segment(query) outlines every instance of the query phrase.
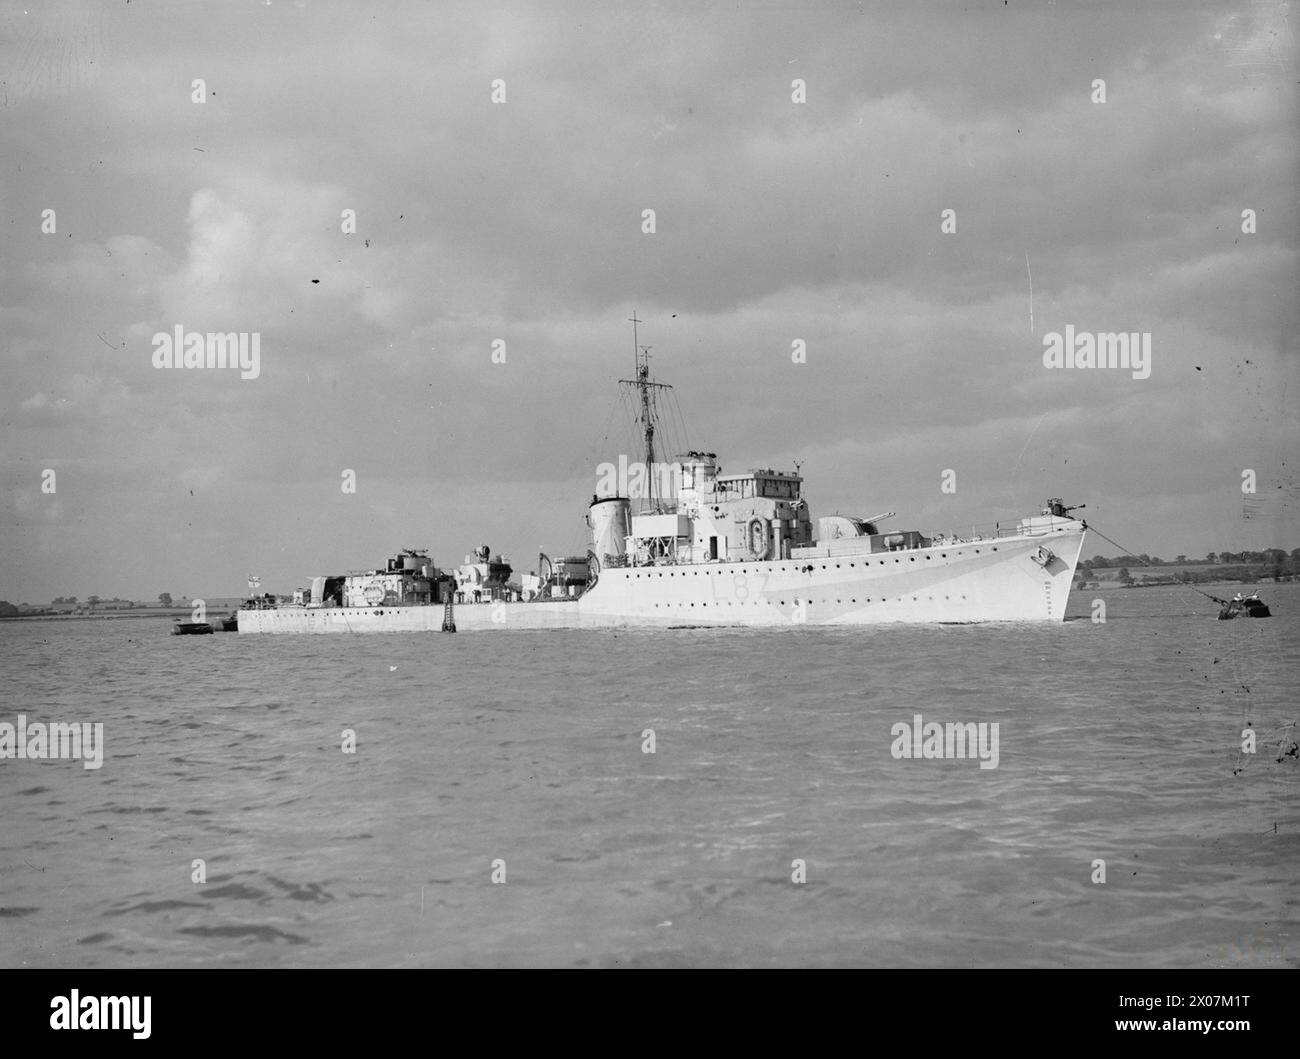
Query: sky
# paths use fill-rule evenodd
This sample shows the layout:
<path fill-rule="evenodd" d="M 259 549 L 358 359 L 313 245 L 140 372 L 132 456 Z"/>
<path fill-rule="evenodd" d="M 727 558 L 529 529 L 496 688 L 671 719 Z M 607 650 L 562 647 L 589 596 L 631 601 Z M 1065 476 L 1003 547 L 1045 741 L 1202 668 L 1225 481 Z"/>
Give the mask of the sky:
<path fill-rule="evenodd" d="M 232 596 L 256 573 L 267 590 L 287 592 L 316 574 L 377 567 L 402 547 L 425 547 L 444 568 L 486 543 L 526 573 L 538 556 L 586 552 L 585 512 L 603 460 L 638 459 L 618 381 L 633 372 L 633 312 L 656 379 L 674 385 L 680 444 L 716 453 L 726 472 L 800 466 L 812 514 L 898 512 L 888 528 L 938 533 L 1012 521 L 1059 495 L 1132 553 L 1203 556 L 1209 551 L 1300 547 L 1297 292 L 1296 30 L 1287 3 L 535 3 L 322 3 L 317 0 L 85 3 L 0 0 L 0 598 Z M 175 330 L 258 335 L 259 371 L 155 367 L 156 336 Z M 1073 332 L 1150 334 L 1150 371 L 1045 365 L 1045 337 Z M 1094 536 L 1084 554 L 1119 554 Z"/>

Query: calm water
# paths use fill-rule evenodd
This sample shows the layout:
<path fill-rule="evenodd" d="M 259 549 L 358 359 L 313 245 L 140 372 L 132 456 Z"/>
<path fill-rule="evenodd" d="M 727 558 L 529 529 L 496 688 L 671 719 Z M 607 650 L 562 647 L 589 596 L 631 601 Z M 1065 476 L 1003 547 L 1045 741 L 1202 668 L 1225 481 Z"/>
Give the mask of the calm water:
<path fill-rule="evenodd" d="M 1299 965 L 1300 761 L 1277 750 L 1295 738 L 1300 585 L 1261 586 L 1275 618 L 1218 623 L 1211 603 L 1184 588 L 1076 593 L 1065 625 L 764 631 L 542 632 L 306 637 L 169 637 L 169 620 L 0 623 L 1 721 L 104 721 L 106 758 L 97 772 L 70 761 L 0 761 L 0 963 L 6 966 L 735 965 Z M 917 714 L 938 721 L 999 722 L 1000 763 L 893 760 L 890 727 Z M 1239 734 L 1249 720 L 1260 733 L 1260 753 L 1242 757 Z M 1089 600 L 1104 595 L 1107 623 L 1089 622 Z M 343 729 L 356 730 L 357 754 L 340 752 Z M 1105 885 L 1090 882 L 1094 858 L 1107 861 Z M 806 861 L 807 883 L 792 883 L 792 860 Z M 206 883 L 191 882 L 194 858 L 206 861 Z M 645 728 L 655 729 L 656 754 L 641 752 Z M 505 861 L 506 884 L 491 883 L 495 859 Z"/>

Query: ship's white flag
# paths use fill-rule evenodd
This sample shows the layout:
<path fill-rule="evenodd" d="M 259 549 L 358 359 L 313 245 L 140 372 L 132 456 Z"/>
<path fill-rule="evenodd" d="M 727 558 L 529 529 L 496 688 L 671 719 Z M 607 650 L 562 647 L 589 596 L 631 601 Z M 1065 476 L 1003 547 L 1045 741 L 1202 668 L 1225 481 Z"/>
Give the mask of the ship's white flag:
<path fill-rule="evenodd" d="M 261 577 L 254 575 L 249 575 L 248 580 L 248 586 L 250 594 L 255 594 L 261 583 Z"/>

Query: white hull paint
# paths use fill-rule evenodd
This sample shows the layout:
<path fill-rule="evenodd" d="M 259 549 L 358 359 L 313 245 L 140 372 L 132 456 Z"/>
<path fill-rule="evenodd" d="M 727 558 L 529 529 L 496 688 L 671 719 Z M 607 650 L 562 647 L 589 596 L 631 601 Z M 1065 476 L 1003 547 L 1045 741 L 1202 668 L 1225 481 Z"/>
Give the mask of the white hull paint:
<path fill-rule="evenodd" d="M 1045 532 L 895 551 L 754 562 L 730 562 L 612 568 L 601 571 L 597 584 L 576 600 L 511 603 L 458 604 L 453 610 L 457 632 L 485 629 L 551 629 L 623 627 L 843 625 L 964 623 L 998 621 L 1062 622 L 1086 529 L 1082 522 L 1066 520 Z M 443 623 L 443 606 L 325 608 L 293 607 L 237 612 L 240 633 L 439 632 Z M 1054 557 L 1045 567 L 1033 559 L 1048 548 Z"/>

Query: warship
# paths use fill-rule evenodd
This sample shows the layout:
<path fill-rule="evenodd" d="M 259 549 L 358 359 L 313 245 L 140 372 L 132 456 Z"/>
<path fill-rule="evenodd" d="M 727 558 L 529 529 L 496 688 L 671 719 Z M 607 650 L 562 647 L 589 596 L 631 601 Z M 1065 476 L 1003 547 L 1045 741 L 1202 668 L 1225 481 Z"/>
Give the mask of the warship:
<path fill-rule="evenodd" d="M 632 395 L 648 472 L 640 498 L 622 486 L 624 475 L 600 483 L 587 508 L 587 555 L 553 559 L 541 553 L 537 571 L 512 583 L 510 562 L 484 545 L 451 570 L 439 569 L 424 549 L 405 549 L 379 569 L 316 577 L 290 599 L 252 598 L 236 614 L 239 633 L 447 632 L 498 629 L 851 625 L 906 623 L 1062 622 L 1088 525 L 1057 497 L 1009 527 L 996 524 L 981 532 L 930 535 L 881 525 L 895 514 L 812 516 L 799 470 L 752 469 L 726 474 L 715 453 L 691 449 L 676 456 L 666 477 L 655 472 L 659 400 L 672 387 L 651 378 L 648 349 L 638 345 L 633 314 L 635 378 L 621 381 Z"/>

